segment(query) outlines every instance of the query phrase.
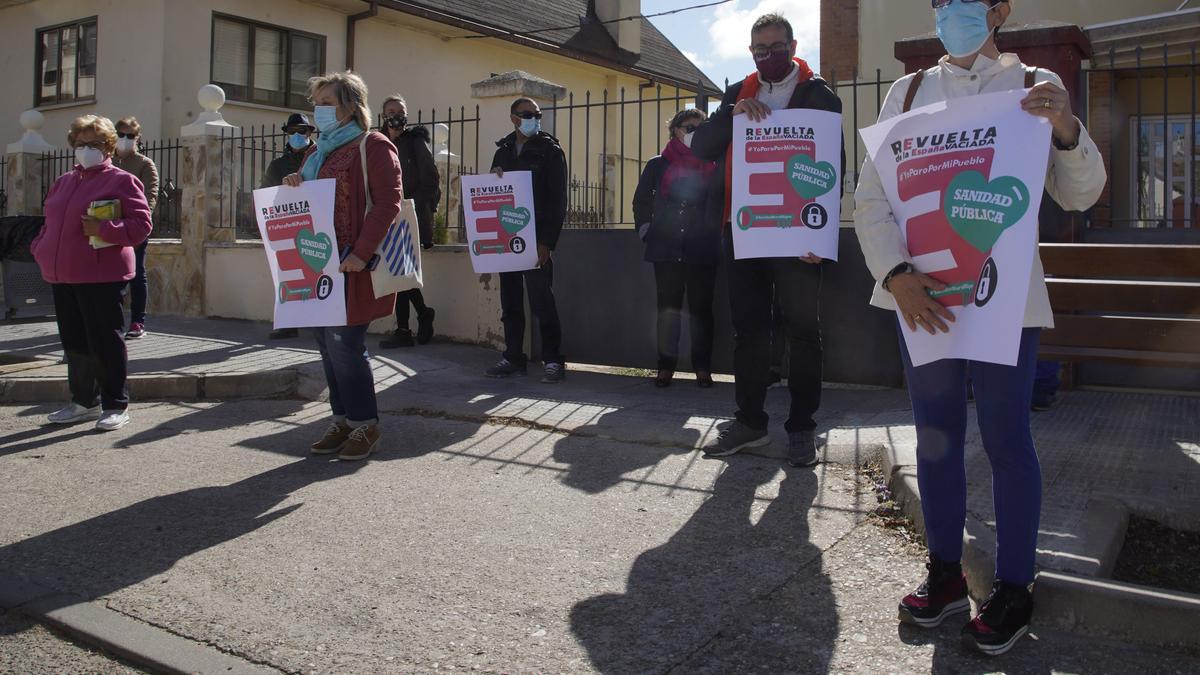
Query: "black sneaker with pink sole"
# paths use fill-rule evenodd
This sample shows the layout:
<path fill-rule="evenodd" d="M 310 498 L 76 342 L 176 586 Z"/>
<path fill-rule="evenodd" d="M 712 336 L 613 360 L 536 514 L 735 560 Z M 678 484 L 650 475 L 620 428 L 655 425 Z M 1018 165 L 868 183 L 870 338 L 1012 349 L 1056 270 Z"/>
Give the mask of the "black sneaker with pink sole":
<path fill-rule="evenodd" d="M 904 597 L 899 604 L 899 620 L 903 623 L 923 628 L 932 628 L 941 625 L 948 616 L 970 611 L 967 583 L 962 571 L 960 563 L 946 563 L 932 556 L 926 566 L 928 571 L 926 579 L 917 590 Z"/>
<path fill-rule="evenodd" d="M 980 611 L 962 630 L 961 639 L 964 646 L 990 656 L 999 656 L 1009 651 L 1028 632 L 1033 610 L 1032 594 L 1027 586 L 995 580 L 990 596 L 981 606 Z"/>

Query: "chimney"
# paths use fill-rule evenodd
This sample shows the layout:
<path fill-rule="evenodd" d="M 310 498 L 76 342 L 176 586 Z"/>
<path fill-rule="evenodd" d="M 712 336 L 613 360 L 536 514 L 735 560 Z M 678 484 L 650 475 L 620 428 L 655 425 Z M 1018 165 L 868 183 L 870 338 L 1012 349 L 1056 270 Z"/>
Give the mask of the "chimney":
<path fill-rule="evenodd" d="M 641 19 L 635 19 L 603 24 L 616 42 L 620 49 L 635 54 L 641 54 Z M 637 16 L 641 15 L 641 0 L 594 0 L 595 14 L 600 21 L 611 21 L 622 17 Z"/>

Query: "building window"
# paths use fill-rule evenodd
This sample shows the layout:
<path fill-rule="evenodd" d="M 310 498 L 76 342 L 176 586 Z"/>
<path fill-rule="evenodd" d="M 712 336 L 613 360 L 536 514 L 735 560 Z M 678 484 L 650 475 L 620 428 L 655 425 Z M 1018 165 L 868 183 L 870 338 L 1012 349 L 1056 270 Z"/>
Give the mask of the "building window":
<path fill-rule="evenodd" d="M 214 14 L 212 28 L 211 81 L 225 89 L 228 99 L 294 109 L 307 108 L 307 80 L 323 72 L 325 63 L 325 37 L 223 15 Z"/>
<path fill-rule="evenodd" d="M 1195 122 L 1191 115 L 1171 116 L 1165 119 L 1161 116 L 1133 118 L 1131 133 L 1131 173 L 1135 178 L 1131 187 L 1131 202 L 1136 227 L 1200 227 L 1196 220 L 1200 214 L 1200 176 L 1196 175 L 1200 156 L 1200 122 Z"/>
<path fill-rule="evenodd" d="M 75 101 L 93 99 L 95 95 L 97 40 L 97 21 L 95 17 L 37 30 L 35 62 L 36 73 L 35 107 Z"/>

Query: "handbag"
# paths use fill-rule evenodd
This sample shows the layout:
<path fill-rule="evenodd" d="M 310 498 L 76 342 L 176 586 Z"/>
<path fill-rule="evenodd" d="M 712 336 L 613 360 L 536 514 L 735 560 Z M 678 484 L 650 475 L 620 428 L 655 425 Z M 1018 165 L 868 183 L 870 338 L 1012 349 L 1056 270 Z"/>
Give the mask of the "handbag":
<path fill-rule="evenodd" d="M 403 199 L 399 214 L 392 223 L 376 251 L 378 262 L 370 272 L 375 298 L 424 287 L 421 260 L 421 245 L 415 203 L 410 199 Z M 366 159 L 366 146 L 367 136 L 365 133 L 359 147 L 368 213 L 372 205 Z"/>

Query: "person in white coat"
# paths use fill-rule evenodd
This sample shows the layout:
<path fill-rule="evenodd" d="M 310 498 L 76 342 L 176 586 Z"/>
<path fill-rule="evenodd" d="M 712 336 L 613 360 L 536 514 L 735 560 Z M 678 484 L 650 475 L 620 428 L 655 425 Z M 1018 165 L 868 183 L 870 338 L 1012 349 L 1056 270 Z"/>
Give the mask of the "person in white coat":
<path fill-rule="evenodd" d="M 992 468 L 998 544 L 996 576 L 991 595 L 961 632 L 964 644 L 990 655 L 1006 653 L 1028 630 L 1041 500 L 1041 472 L 1029 427 L 1031 398 L 1040 330 L 1054 326 L 1042 265 L 1035 251 L 1018 361 L 1016 367 L 948 358 L 914 368 L 901 335 L 901 351 L 917 429 L 918 479 L 930 553 L 926 582 L 900 602 L 900 620 L 921 627 L 939 626 L 948 616 L 971 610 L 960 562 L 966 510 L 964 454 L 967 407 L 967 379 L 971 378 L 983 443 Z M 882 121 L 923 105 L 984 93 L 1031 88 L 1021 104 L 1026 112 L 1049 120 L 1053 130 L 1045 190 L 1065 210 L 1087 210 L 1098 200 L 1107 178 L 1098 148 L 1073 112 L 1069 96 L 1055 72 L 1026 67 L 1015 54 L 998 52 L 994 36 L 1010 15 L 1011 0 L 932 0 L 938 33 L 948 53 L 933 67 L 900 79 L 891 88 L 879 114 Z M 900 330 L 953 331 L 954 315 L 928 294 L 945 286 L 914 267 L 876 169 L 869 156 L 861 170 L 854 214 L 855 226 L 868 266 L 877 283 L 870 303 L 879 307 L 898 311 L 903 320 Z"/>

